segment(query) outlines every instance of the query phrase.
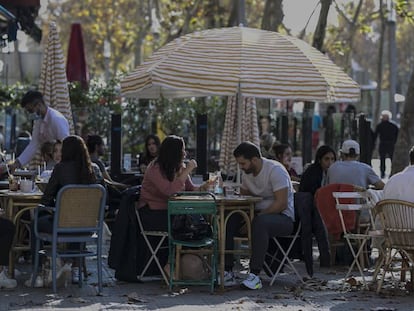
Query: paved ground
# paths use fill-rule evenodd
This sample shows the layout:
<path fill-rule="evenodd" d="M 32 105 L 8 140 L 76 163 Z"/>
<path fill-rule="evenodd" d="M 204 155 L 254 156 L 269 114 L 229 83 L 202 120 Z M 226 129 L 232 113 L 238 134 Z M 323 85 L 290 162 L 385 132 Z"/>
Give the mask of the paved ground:
<path fill-rule="evenodd" d="M 55 296 L 49 288 L 32 289 L 25 288 L 23 284 L 30 274 L 30 265 L 24 263 L 17 266 L 21 274 L 17 277 L 19 285 L 17 289 L 12 291 L 0 291 L 0 310 L 42 310 L 46 309 L 59 310 L 186 310 L 263 310 L 261 309 L 308 311 L 313 310 L 331 310 L 336 311 L 347 310 L 414 310 L 414 295 L 403 288 L 394 288 L 389 275 L 383 293 L 377 295 L 374 290 L 364 290 L 359 286 L 343 288 L 343 278 L 346 273 L 346 268 L 340 267 L 319 269 L 317 259 L 314 266 L 315 276 L 303 286 L 292 274 L 283 274 L 271 288 L 269 284 L 269 279 L 263 274 L 264 286 L 262 290 L 256 291 L 248 291 L 235 287 L 210 294 L 207 287 L 198 287 L 178 288 L 172 294 L 160 280 L 154 280 L 143 283 L 132 283 L 118 282 L 113 276 L 114 271 L 108 268 L 105 259 L 104 272 L 104 286 L 103 295 L 96 295 L 96 260 L 90 258 L 87 263 L 90 276 L 81 289 L 76 285 L 70 285 L 66 288 L 60 288 Z M 296 265 L 301 274 L 305 275 L 304 264 L 298 261 Z M 315 260 L 318 255 L 315 250 Z"/>
<path fill-rule="evenodd" d="M 377 310 L 414 310 L 414 296 L 402 287 L 394 288 L 389 275 L 383 293 L 377 295 L 374 290 L 364 290 L 358 285 L 354 287 L 347 286 L 344 291 L 342 282 L 346 272 L 346 267 L 319 268 L 317 259 L 314 265 L 315 276 L 303 286 L 293 274 L 288 273 L 281 275 L 273 286 L 269 285 L 269 278 L 263 274 L 263 290 L 253 291 L 244 290 L 237 286 L 222 291 L 218 290 L 212 295 L 207 287 L 184 287 L 175 289 L 173 293 L 169 293 L 168 288 L 159 280 L 150 280 L 144 283 L 132 283 L 118 282 L 113 276 L 114 271 L 108 268 L 105 258 L 104 263 L 104 287 L 103 294 L 98 296 L 96 290 L 96 259 L 88 259 L 87 264 L 90 275 L 82 288 L 71 284 L 66 288 L 60 288 L 55 296 L 49 288 L 41 288 L 35 289 L 25 288 L 23 284 L 30 274 L 30 265 L 26 263 L 19 264 L 17 268 L 21 274 L 17 277 L 19 285 L 17 289 L 12 291 L 0 291 L 0 310 L 42 310 L 46 309 L 61 310 L 208 310 L 212 309 L 221 310 L 260 310 L 264 309 L 305 311 L 316 310 Z M 306 275 L 303 262 L 296 262 L 295 265 L 302 275 Z M 317 249 L 315 248 L 315 260 L 317 257 Z M 357 284 L 361 278 L 355 278 Z"/>

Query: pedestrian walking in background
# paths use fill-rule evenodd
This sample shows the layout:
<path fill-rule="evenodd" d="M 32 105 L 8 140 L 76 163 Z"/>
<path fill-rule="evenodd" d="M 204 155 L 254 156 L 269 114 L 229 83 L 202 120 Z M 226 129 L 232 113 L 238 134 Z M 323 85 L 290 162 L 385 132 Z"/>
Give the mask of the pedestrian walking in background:
<path fill-rule="evenodd" d="M 386 168 L 385 163 L 387 156 L 392 161 L 394 150 L 395 144 L 397 140 L 399 129 L 398 125 L 392 121 L 392 116 L 391 111 L 385 110 L 381 112 L 381 121 L 376 127 L 374 135 L 374 145 L 378 136 L 379 138 L 379 146 L 378 150 L 380 158 L 380 166 L 381 178 L 385 178 L 385 170 Z"/>

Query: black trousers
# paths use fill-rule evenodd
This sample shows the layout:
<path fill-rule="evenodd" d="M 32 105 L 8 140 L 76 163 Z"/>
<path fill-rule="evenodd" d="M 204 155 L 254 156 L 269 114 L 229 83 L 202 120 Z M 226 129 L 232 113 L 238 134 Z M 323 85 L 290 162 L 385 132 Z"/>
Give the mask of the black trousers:
<path fill-rule="evenodd" d="M 13 223 L 9 220 L 4 218 L 0 218 L 0 266 L 8 266 L 9 264 L 9 254 L 12 244 L 15 232 L 15 227 Z"/>
<path fill-rule="evenodd" d="M 380 143 L 379 147 L 380 165 L 381 178 L 384 176 L 386 168 L 385 161 L 386 163 L 386 158 L 389 157 L 391 161 L 392 161 L 394 150 L 394 145 L 395 144 L 386 142 L 387 143 L 382 142 L 384 143 Z"/>

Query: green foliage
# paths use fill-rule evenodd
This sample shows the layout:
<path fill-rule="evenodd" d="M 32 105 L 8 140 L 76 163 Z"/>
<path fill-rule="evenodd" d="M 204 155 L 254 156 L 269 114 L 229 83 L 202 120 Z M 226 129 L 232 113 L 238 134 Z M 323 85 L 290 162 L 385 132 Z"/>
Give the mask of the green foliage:
<path fill-rule="evenodd" d="M 23 85 L 24 84 L 17 83 L 16 84 L 9 86 L 4 84 L 0 84 L 0 107 L 5 108 L 3 107 L 8 107 L 10 106 L 15 107 L 19 105 L 24 94 L 27 91 L 28 87 Z"/>
<path fill-rule="evenodd" d="M 395 6 L 396 12 L 399 16 L 401 18 L 406 22 L 411 23 L 409 24 L 414 24 L 414 17 L 410 3 L 408 0 L 398 0 L 396 1 L 395 2 Z"/>

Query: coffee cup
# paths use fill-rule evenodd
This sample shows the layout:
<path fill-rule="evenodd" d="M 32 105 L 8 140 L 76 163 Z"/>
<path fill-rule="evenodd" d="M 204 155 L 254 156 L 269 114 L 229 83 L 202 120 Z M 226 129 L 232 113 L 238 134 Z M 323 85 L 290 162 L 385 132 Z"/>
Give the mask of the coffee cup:
<path fill-rule="evenodd" d="M 232 186 L 224 186 L 224 194 L 226 197 L 229 196 L 234 196 L 235 194 L 235 188 Z"/>
<path fill-rule="evenodd" d="M 26 193 L 34 191 L 33 190 L 33 181 L 29 179 L 22 179 L 20 182 L 20 189 L 21 191 Z"/>

